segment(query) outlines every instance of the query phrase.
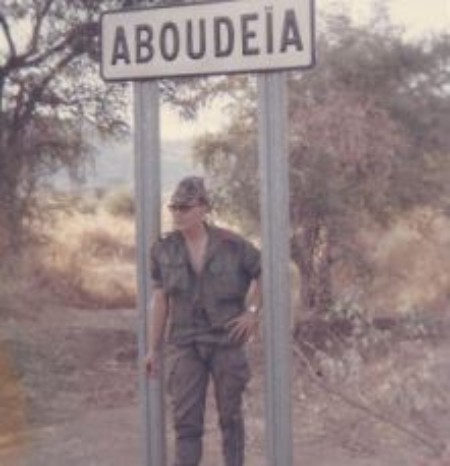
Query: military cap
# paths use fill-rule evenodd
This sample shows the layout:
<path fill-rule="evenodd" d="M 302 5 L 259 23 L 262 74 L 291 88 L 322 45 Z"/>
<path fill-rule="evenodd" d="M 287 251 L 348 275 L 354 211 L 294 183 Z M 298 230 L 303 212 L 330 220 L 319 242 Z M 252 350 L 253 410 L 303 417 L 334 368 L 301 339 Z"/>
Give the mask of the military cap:
<path fill-rule="evenodd" d="M 198 203 L 210 206 L 210 200 L 204 184 L 204 179 L 199 176 L 189 176 L 182 179 L 178 184 L 172 195 L 170 202 L 170 205 L 183 205 L 181 204 L 193 205 Z"/>

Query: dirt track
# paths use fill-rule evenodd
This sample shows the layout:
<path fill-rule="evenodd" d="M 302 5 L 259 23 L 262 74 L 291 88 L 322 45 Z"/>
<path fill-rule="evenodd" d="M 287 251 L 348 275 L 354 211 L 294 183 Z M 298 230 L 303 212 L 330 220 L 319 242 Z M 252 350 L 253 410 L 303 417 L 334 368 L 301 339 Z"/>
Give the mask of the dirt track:
<path fill-rule="evenodd" d="M 119 466 L 141 464 L 140 416 L 138 403 L 135 326 L 136 320 L 134 311 L 90 311 L 49 309 L 33 317 L 3 315 L 0 333 L 0 350 L 6 362 L 0 366 L 5 373 L 3 379 L 8 381 L 0 392 L 0 404 L 9 407 L 0 421 L 0 466 Z M 350 426 L 348 432 L 341 431 L 339 426 L 310 424 L 306 400 L 293 396 L 294 441 L 294 466 L 450 466 L 450 459 L 434 458 L 432 453 L 409 438 L 381 446 L 372 444 L 369 436 L 359 435 L 367 428 L 367 423 L 350 411 L 344 425 Z M 261 347 L 257 343 L 249 348 L 249 355 L 254 367 L 254 375 L 246 402 L 248 443 L 246 465 L 251 466 L 264 466 L 264 436 Z M 207 416 L 204 460 L 202 466 L 216 466 L 221 464 L 214 409 L 210 409 Z M 450 437 L 450 420 L 447 412 L 442 412 L 430 431 L 437 430 L 440 436 L 446 439 Z M 442 353 L 440 370 L 450 373 L 448 362 L 449 347 L 438 348 Z M 450 389 L 450 377 L 446 377 L 447 386 L 441 389 Z M 169 432 L 169 465 L 172 452 Z M 390 429 L 381 424 L 380 429 Z"/>

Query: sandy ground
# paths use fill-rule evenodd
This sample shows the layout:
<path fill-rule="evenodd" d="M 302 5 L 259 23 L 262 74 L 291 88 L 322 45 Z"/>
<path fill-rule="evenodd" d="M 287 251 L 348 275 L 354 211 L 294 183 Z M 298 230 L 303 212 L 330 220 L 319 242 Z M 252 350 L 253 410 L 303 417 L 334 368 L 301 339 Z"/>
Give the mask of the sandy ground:
<path fill-rule="evenodd" d="M 0 331 L 0 466 L 109 466 L 144 465 L 142 458 L 142 434 L 137 381 L 136 314 L 133 310 L 111 311 L 87 311 L 50 308 L 33 316 L 20 316 L 3 313 Z M 443 450 L 433 451 L 422 442 L 380 420 L 369 420 L 356 409 L 336 403 L 320 412 L 321 403 L 311 403 L 296 391 L 296 385 L 303 375 L 296 373 L 294 380 L 293 412 L 294 436 L 294 466 L 450 466 L 450 457 Z M 247 416 L 247 466 L 262 466 L 266 464 L 264 435 L 262 355 L 261 346 L 258 342 L 249 347 L 249 356 L 254 368 L 254 376 L 248 390 L 245 405 Z M 215 414 L 210 395 L 208 403 L 203 466 L 217 466 L 222 464 Z M 426 439 L 435 438 L 443 448 L 450 436 L 449 410 L 433 411 L 433 424 L 426 427 L 429 417 L 421 419 Z M 447 343 L 434 349 L 440 356 L 435 367 L 443 381 L 442 392 L 450 392 L 450 348 Z M 172 457 L 172 434 L 168 428 L 168 465 Z M 331 397 L 329 393 L 317 394 L 320 388 L 311 386 L 310 391 L 315 396 Z M 377 432 L 381 432 L 387 441 L 375 442 Z"/>

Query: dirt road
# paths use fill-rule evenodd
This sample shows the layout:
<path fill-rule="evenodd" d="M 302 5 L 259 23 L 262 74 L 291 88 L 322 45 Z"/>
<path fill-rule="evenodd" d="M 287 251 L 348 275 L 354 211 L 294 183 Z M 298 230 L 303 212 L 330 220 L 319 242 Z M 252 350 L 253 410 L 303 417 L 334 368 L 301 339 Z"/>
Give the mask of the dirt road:
<path fill-rule="evenodd" d="M 0 368 L 2 379 L 0 394 L 0 466 L 118 466 L 142 464 L 141 421 L 137 385 L 136 315 L 133 310 L 113 311 L 87 311 L 50 308 L 34 316 L 3 315 L 0 337 Z M 380 419 L 372 419 L 357 408 L 348 406 L 328 393 L 320 393 L 320 386 L 305 386 L 301 374 L 296 373 L 294 380 L 293 411 L 294 437 L 294 466 L 450 466 L 450 459 L 444 453 L 435 451 Z M 262 359 L 260 342 L 248 348 L 254 374 L 246 401 L 248 444 L 246 465 L 251 466 L 264 466 L 264 425 Z M 218 434 L 214 409 L 210 405 L 206 422 L 205 452 L 203 466 L 221 465 Z M 433 411 L 433 425 L 426 425 L 430 418 L 419 412 L 417 423 L 426 439 L 437 437 L 447 440 L 450 436 L 449 412 L 442 409 L 438 415 Z M 442 379 L 441 391 L 450 392 L 449 345 L 433 348 L 438 357 L 434 368 Z M 168 456 L 170 465 L 172 436 L 169 428 L 168 441 Z M 374 440 L 380 432 L 384 442 Z M 207 403 L 212 404 L 211 395 Z"/>

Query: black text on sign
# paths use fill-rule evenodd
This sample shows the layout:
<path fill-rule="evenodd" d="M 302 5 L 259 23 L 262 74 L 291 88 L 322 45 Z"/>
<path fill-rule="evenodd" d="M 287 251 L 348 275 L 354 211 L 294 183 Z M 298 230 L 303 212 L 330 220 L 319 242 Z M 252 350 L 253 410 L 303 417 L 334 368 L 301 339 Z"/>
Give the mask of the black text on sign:
<path fill-rule="evenodd" d="M 308 68 L 314 64 L 313 38 L 314 33 L 312 0 L 283 0 L 263 1 L 251 0 L 240 2 L 224 2 L 120 12 L 108 12 L 102 16 L 102 73 L 105 80 L 121 80 L 190 75 L 226 73 L 245 71 L 259 71 L 279 69 Z"/>

